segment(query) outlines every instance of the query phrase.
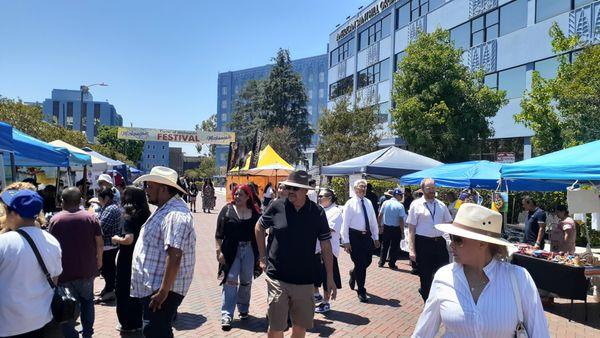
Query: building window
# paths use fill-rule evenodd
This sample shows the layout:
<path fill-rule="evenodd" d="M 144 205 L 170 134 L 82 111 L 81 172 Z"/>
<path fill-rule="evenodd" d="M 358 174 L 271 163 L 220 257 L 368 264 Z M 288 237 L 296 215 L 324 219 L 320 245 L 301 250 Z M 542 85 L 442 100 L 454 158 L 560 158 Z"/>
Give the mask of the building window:
<path fill-rule="evenodd" d="M 428 13 L 429 4 L 429 0 L 411 0 L 404 5 L 398 8 L 396 15 L 397 19 L 396 24 L 396 29 L 402 28 L 418 18 Z"/>
<path fill-rule="evenodd" d="M 322 72 L 319 72 L 319 82 L 322 83 L 325 81 L 324 72 L 320 71 Z"/>
<path fill-rule="evenodd" d="M 324 89 L 322 88 L 320 89 L 319 90 L 319 99 L 325 98 L 324 97 Z"/>
<path fill-rule="evenodd" d="M 536 0 L 536 23 L 540 22 L 568 11 L 572 9 L 572 0 Z"/>
<path fill-rule="evenodd" d="M 150 145 L 147 145 L 147 149 L 149 150 L 150 149 Z"/>
<path fill-rule="evenodd" d="M 53 124 L 58 124 L 59 122 L 59 110 L 60 104 L 59 106 L 59 101 L 53 101 L 52 116 L 52 120 Z"/>
<path fill-rule="evenodd" d="M 389 78 L 389 74 L 388 70 L 389 66 L 389 58 L 382 61 L 359 72 L 358 73 L 358 84 L 357 88 L 361 88 L 370 85 L 375 84 L 381 81 L 387 80 Z"/>
<path fill-rule="evenodd" d="M 101 116 L 100 109 L 100 104 L 96 104 L 98 103 L 94 104 L 94 136 L 96 137 L 98 134 L 99 129 L 100 125 L 100 114 Z"/>
<path fill-rule="evenodd" d="M 330 101 L 340 96 L 350 94 L 353 90 L 353 84 L 354 80 L 352 75 L 349 76 L 338 81 L 330 85 L 329 91 L 329 95 Z"/>
<path fill-rule="evenodd" d="M 73 129 L 74 120 L 73 115 L 73 102 L 67 102 L 66 122 L 66 128 L 69 129 Z"/>
<path fill-rule="evenodd" d="M 80 124 L 81 126 L 80 130 L 85 132 L 87 128 L 86 126 L 87 118 L 87 104 L 85 103 L 84 102 L 81 106 L 82 109 L 81 114 Z"/>
<path fill-rule="evenodd" d="M 312 115 L 313 109 L 312 105 L 310 105 L 307 107 L 307 111 L 309 115 Z"/>
<path fill-rule="evenodd" d="M 379 41 L 384 37 L 390 34 L 390 25 L 391 15 L 387 15 L 387 16 L 380 20 L 376 22 L 367 28 L 360 32 L 359 37 L 359 50 L 365 49 L 367 47 Z"/>
<path fill-rule="evenodd" d="M 539 74 L 542 78 L 547 79 L 552 79 L 556 77 L 560 63 L 559 62 L 558 57 L 554 57 L 547 59 L 534 62 L 534 68 Z"/>
<path fill-rule="evenodd" d="M 165 150 L 165 145 L 164 146 L 163 144 L 162 149 Z"/>
<path fill-rule="evenodd" d="M 150 159 L 150 154 L 149 155 L 148 153 L 147 158 Z"/>
<path fill-rule="evenodd" d="M 506 98 L 510 99 L 520 97 L 522 96 L 524 91 L 526 88 L 526 66 L 524 65 L 498 72 L 498 89 L 506 91 Z"/>
<path fill-rule="evenodd" d="M 491 89 L 497 89 L 498 87 L 498 73 L 491 73 L 484 76 L 484 84 Z"/>
<path fill-rule="evenodd" d="M 339 46 L 330 53 L 330 63 L 331 67 L 335 66 L 335 65 L 344 60 L 352 56 L 355 48 L 354 37 Z M 309 77 L 309 82 L 312 81 L 312 73 Z"/>
<path fill-rule="evenodd" d="M 221 116 L 221 120 L 222 122 L 226 122 L 227 120 L 227 114 L 225 113 L 224 112 Z"/>
<path fill-rule="evenodd" d="M 227 87 L 225 86 L 224 85 L 221 89 L 221 94 L 223 95 L 227 95 Z"/>
<path fill-rule="evenodd" d="M 484 42 L 492 40 L 498 37 L 499 28 L 498 10 L 494 10 L 471 21 L 471 46 L 475 46 L 480 44 Z"/>
<path fill-rule="evenodd" d="M 440 7 L 445 4 L 446 0 L 429 0 L 429 12 L 430 12 Z"/>
<path fill-rule="evenodd" d="M 155 155 L 153 153 L 152 158 L 155 159 Z"/>
<path fill-rule="evenodd" d="M 517 0 L 501 7 L 500 10 L 500 36 L 502 36 L 525 27 L 527 26 L 527 0 Z"/>
<path fill-rule="evenodd" d="M 399 69 L 399 65 L 400 63 L 406 55 L 406 53 L 407 52 L 403 51 L 398 53 L 394 56 L 395 61 L 394 62 L 394 72 L 395 72 Z"/>
<path fill-rule="evenodd" d="M 163 161 L 165 157 L 163 154 L 162 157 Z"/>
<path fill-rule="evenodd" d="M 308 96 L 309 100 L 312 100 L 313 96 L 313 91 L 312 89 L 308 91 Z"/>
<path fill-rule="evenodd" d="M 227 100 L 222 100 L 221 103 L 221 108 L 223 109 L 227 109 Z"/>
<path fill-rule="evenodd" d="M 454 43 L 456 48 L 460 48 L 464 51 L 470 48 L 470 22 L 467 22 L 450 30 L 450 38 Z"/>

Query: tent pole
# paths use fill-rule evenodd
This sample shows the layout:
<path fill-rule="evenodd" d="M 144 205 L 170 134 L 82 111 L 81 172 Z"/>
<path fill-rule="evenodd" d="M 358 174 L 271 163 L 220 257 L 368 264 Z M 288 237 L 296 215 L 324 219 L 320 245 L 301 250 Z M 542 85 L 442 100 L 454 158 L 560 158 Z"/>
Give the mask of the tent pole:
<path fill-rule="evenodd" d="M 59 204 L 59 193 L 60 175 L 60 167 L 57 167 L 56 178 L 56 183 L 55 187 L 56 187 L 55 202 L 55 206 L 56 208 Z"/>
<path fill-rule="evenodd" d="M 14 153 L 11 152 L 9 156 L 10 158 L 11 173 L 12 177 L 12 182 L 17 182 L 17 172 L 15 162 Z"/>
<path fill-rule="evenodd" d="M 87 201 L 88 184 L 87 177 L 87 165 L 84 165 L 83 170 L 83 194 L 82 199 L 83 197 L 84 201 Z"/>

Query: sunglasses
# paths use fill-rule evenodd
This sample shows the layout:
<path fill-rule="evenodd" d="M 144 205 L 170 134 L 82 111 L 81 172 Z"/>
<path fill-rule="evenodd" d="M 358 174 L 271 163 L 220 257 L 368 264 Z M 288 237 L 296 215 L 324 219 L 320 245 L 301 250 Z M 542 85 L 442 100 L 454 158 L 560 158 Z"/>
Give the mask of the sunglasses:
<path fill-rule="evenodd" d="M 332 196 L 330 195 L 319 195 L 318 198 L 329 198 Z"/>
<path fill-rule="evenodd" d="M 450 238 L 452 242 L 459 246 L 463 244 L 463 237 L 462 237 L 455 235 L 450 234 Z"/>
<path fill-rule="evenodd" d="M 285 190 L 297 191 L 301 189 L 299 187 L 291 186 L 286 185 L 284 188 L 285 188 Z"/>

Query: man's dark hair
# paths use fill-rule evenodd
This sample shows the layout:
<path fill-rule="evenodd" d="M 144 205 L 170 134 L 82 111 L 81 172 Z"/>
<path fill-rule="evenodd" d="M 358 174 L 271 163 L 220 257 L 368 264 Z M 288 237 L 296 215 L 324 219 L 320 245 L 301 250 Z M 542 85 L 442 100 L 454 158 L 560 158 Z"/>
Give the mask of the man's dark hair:
<path fill-rule="evenodd" d="M 533 197 L 527 195 L 523 197 L 522 201 L 526 203 L 527 204 L 531 204 L 535 206 L 537 206 L 537 204 L 533 198 Z"/>
<path fill-rule="evenodd" d="M 68 187 L 63 190 L 61 194 L 62 200 L 65 207 L 73 207 L 79 205 L 81 201 L 81 193 L 79 189 L 75 187 Z"/>
<path fill-rule="evenodd" d="M 85 184 L 89 184 L 85 178 L 84 178 L 80 179 L 80 180 L 76 182 L 76 187 L 84 186 Z"/>
<path fill-rule="evenodd" d="M 180 190 L 176 188 L 171 186 L 167 186 L 167 190 L 170 195 L 173 196 L 177 195 L 181 195 L 183 194 Z"/>
<path fill-rule="evenodd" d="M 98 197 L 101 198 L 110 198 L 111 200 L 114 199 L 114 193 L 112 190 L 112 188 L 104 187 L 106 188 L 102 188 L 98 194 Z"/>
<path fill-rule="evenodd" d="M 26 178 L 22 180 L 22 182 L 29 183 L 33 185 L 37 188 L 38 187 L 38 183 L 35 178 Z"/>
<path fill-rule="evenodd" d="M 314 179 L 310 179 L 308 183 L 310 187 L 311 186 L 313 187 L 316 186 L 316 180 Z"/>

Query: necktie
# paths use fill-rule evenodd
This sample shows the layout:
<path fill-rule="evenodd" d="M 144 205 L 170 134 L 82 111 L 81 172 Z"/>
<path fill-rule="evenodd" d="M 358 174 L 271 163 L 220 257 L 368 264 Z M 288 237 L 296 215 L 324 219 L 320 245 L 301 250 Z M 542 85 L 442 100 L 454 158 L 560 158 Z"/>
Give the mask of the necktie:
<path fill-rule="evenodd" d="M 365 229 L 369 237 L 370 236 L 372 235 L 370 228 L 369 219 L 364 201 L 364 199 L 360 199 L 364 218 L 365 222 Z"/>

